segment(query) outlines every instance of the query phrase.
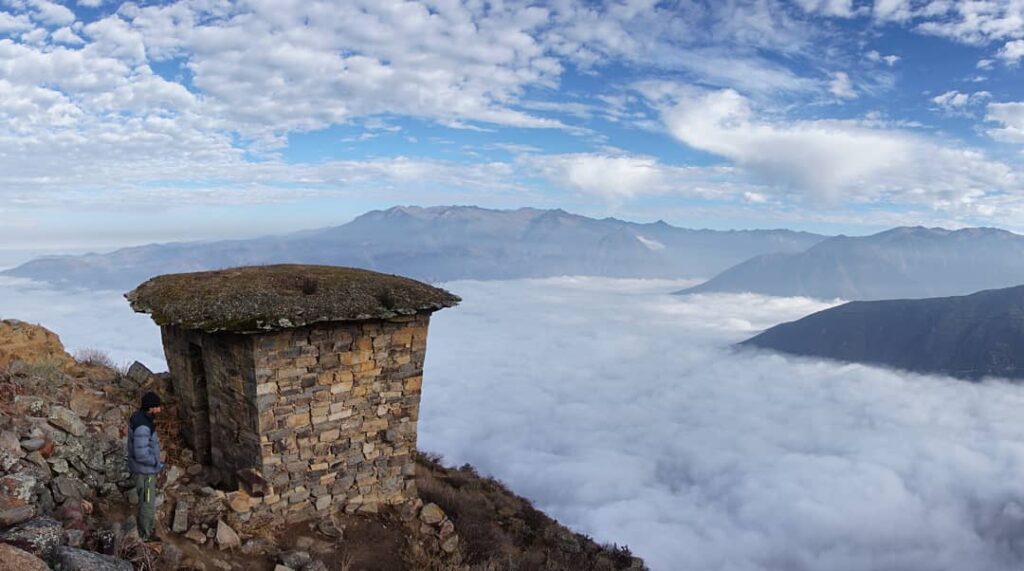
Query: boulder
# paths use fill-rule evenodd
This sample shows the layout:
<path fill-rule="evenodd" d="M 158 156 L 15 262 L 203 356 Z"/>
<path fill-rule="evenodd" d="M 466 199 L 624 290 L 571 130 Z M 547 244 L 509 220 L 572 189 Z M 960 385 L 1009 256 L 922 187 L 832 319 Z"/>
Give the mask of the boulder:
<path fill-rule="evenodd" d="M 45 438 L 28 438 L 20 441 L 20 446 L 27 452 L 33 452 L 38 450 L 44 446 L 46 442 Z"/>
<path fill-rule="evenodd" d="M 62 371 L 75 362 L 66 352 L 57 335 L 42 327 L 15 320 L 1 320 L 0 325 L 0 369 L 11 368 L 16 360 L 27 364 L 49 364 Z"/>
<path fill-rule="evenodd" d="M 43 516 L 31 519 L 0 532 L 0 543 L 9 544 L 31 553 L 45 560 L 53 560 L 62 541 L 63 531 L 61 524 L 52 518 Z"/>
<path fill-rule="evenodd" d="M 90 495 L 90 489 L 86 484 L 77 478 L 67 475 L 62 475 L 53 479 L 51 485 L 51 489 L 55 494 L 57 501 L 74 500 L 80 500 Z"/>
<path fill-rule="evenodd" d="M 0 432 L 0 471 L 8 471 L 12 469 L 25 454 L 16 435 L 12 432 L 8 431 Z"/>
<path fill-rule="evenodd" d="M 8 475 L 0 479 L 0 509 L 19 507 L 27 505 L 32 499 L 33 494 L 37 481 L 35 477 L 25 473 L 18 473 Z"/>
<path fill-rule="evenodd" d="M 28 520 L 36 515 L 35 507 L 32 505 L 16 507 L 5 509 L 0 509 L 0 529 L 12 526 Z"/>
<path fill-rule="evenodd" d="M 66 544 L 71 547 L 82 547 L 85 539 L 85 530 L 76 528 L 74 529 L 69 529 L 65 530 Z"/>
<path fill-rule="evenodd" d="M 45 562 L 34 555 L 10 545 L 4 544 L 0 544 L 0 571 L 49 571 L 49 567 Z"/>
<path fill-rule="evenodd" d="M 172 569 L 179 569 L 180 563 L 183 556 L 183 552 L 178 546 L 171 542 L 164 542 L 161 546 L 162 548 L 159 559 L 160 564 L 159 568 Z"/>
<path fill-rule="evenodd" d="M 204 544 L 206 542 L 207 538 L 200 528 L 196 526 L 193 526 L 183 535 L 188 539 L 200 545 Z"/>
<path fill-rule="evenodd" d="M 165 477 L 166 479 L 164 485 L 168 487 L 174 485 L 182 475 L 183 473 L 182 469 L 177 466 L 170 466 L 165 473 Z"/>
<path fill-rule="evenodd" d="M 445 514 L 443 510 L 434 503 L 429 503 L 424 506 L 420 514 L 420 519 L 425 523 L 431 525 L 436 525 L 442 522 L 445 518 Z"/>
<path fill-rule="evenodd" d="M 13 431 L 5 430 L 0 432 L 0 448 L 7 452 L 20 458 L 24 456 L 21 444 L 17 436 Z"/>
<path fill-rule="evenodd" d="M 343 536 L 343 532 L 335 523 L 331 518 L 321 518 L 316 527 L 321 534 L 332 539 L 339 539 Z"/>
<path fill-rule="evenodd" d="M 252 497 L 262 497 L 274 494 L 273 488 L 260 471 L 250 468 L 245 468 L 237 472 L 237 477 L 241 487 L 245 491 Z"/>
<path fill-rule="evenodd" d="M 61 571 L 133 571 L 133 567 L 129 562 L 105 555 L 72 547 L 62 546 L 57 550 L 57 561 Z"/>
<path fill-rule="evenodd" d="M 229 503 L 230 508 L 236 513 L 245 513 L 251 511 L 251 500 L 248 494 L 243 491 L 239 491 L 228 495 L 231 496 Z"/>
<path fill-rule="evenodd" d="M 218 547 L 222 550 L 238 548 L 241 544 L 240 538 L 236 532 L 222 520 L 218 519 L 216 533 L 216 540 Z"/>
<path fill-rule="evenodd" d="M 458 547 L 458 535 L 453 534 L 446 539 L 441 542 L 440 546 L 442 550 L 446 553 L 450 554 L 456 551 Z"/>
<path fill-rule="evenodd" d="M 126 374 L 126 378 L 138 385 L 142 385 L 155 375 L 148 367 L 136 360 L 129 368 Z"/>
<path fill-rule="evenodd" d="M 0 528 L 6 528 L 23 522 L 33 517 L 36 513 L 36 508 L 31 502 L 37 481 L 32 475 L 24 473 L 17 473 L 0 478 Z"/>
<path fill-rule="evenodd" d="M 307 551 L 297 550 L 293 550 L 279 554 L 279 562 L 285 566 L 294 569 L 302 569 L 306 566 L 311 563 L 312 559 L 311 555 Z"/>
<path fill-rule="evenodd" d="M 188 512 L 189 506 L 184 500 L 178 499 L 175 505 L 172 524 L 172 531 L 179 534 L 184 533 L 188 530 Z"/>
<path fill-rule="evenodd" d="M 48 419 L 50 424 L 76 437 L 83 436 L 86 431 L 86 427 L 77 414 L 71 410 L 65 407 L 55 405 L 50 407 L 50 413 Z"/>
<path fill-rule="evenodd" d="M 61 506 L 57 512 L 57 516 L 66 528 L 77 528 L 84 529 L 84 520 L 85 516 L 83 508 L 83 501 L 79 500 L 69 499 Z"/>

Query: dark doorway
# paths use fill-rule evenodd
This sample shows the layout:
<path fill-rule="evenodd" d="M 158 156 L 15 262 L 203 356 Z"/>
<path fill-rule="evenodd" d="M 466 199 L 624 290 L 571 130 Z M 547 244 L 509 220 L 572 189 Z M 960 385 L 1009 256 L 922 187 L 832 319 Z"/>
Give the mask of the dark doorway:
<path fill-rule="evenodd" d="M 192 382 L 193 398 L 193 411 L 194 415 L 191 422 L 193 429 L 193 442 L 197 461 L 204 465 L 210 465 L 212 461 L 212 444 L 210 420 L 210 408 L 207 378 L 204 363 L 202 348 L 194 343 L 189 345 L 189 365 Z"/>

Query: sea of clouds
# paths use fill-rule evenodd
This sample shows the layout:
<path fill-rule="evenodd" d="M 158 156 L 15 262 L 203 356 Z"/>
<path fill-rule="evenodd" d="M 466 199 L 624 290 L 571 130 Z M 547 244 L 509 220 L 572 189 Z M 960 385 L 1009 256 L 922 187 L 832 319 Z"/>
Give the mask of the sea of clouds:
<path fill-rule="evenodd" d="M 430 326 L 420 429 L 420 448 L 441 453 L 449 464 L 467 463 L 500 479 L 558 520 L 603 542 L 626 544 L 655 570 L 997 570 L 1021 568 L 1024 553 L 1024 387 L 993 381 L 978 384 L 852 365 L 733 350 L 731 345 L 765 328 L 831 306 L 817 300 L 743 295 L 670 296 L 687 282 L 565 277 L 497 282 L 460 281 L 441 284 L 464 298 L 460 306 L 435 313 Z M 0 282 L 0 315 L 43 323 L 60 333 L 71 348 L 100 348 L 120 360 L 137 359 L 162 367 L 158 330 L 146 317 L 132 314 L 118 292 L 58 292 L 24 282 Z"/>

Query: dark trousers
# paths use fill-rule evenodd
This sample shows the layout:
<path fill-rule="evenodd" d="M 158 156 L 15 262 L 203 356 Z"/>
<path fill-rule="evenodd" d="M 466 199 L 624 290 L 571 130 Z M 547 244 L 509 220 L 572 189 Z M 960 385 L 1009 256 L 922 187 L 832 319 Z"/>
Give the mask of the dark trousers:
<path fill-rule="evenodd" d="M 154 529 L 155 521 L 156 475 L 135 474 L 135 488 L 139 500 L 138 504 L 137 521 L 138 530 L 140 538 L 144 540 L 150 539 Z"/>

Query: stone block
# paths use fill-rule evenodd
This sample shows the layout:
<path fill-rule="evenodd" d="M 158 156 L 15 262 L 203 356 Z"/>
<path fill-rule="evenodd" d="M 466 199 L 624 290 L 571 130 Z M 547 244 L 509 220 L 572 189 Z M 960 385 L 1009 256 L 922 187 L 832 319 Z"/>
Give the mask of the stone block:
<path fill-rule="evenodd" d="M 0 543 L 6 543 L 28 552 L 44 560 L 52 560 L 55 556 L 63 538 L 63 531 L 61 523 L 49 517 L 36 517 L 0 532 Z"/>
<path fill-rule="evenodd" d="M 292 428 L 296 428 L 311 425 L 311 417 L 306 413 L 295 413 L 285 418 L 285 426 Z"/>
<path fill-rule="evenodd" d="M 65 407 L 55 405 L 50 407 L 49 423 L 54 426 L 74 436 L 79 437 L 84 435 L 86 431 L 86 427 L 77 414 Z"/>
<path fill-rule="evenodd" d="M 49 571 L 50 567 L 41 559 L 30 553 L 13 546 L 5 544 L 0 544 L 0 571 Z"/>

